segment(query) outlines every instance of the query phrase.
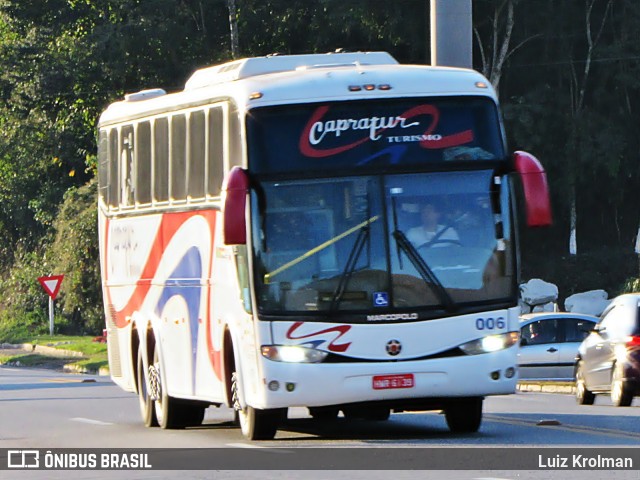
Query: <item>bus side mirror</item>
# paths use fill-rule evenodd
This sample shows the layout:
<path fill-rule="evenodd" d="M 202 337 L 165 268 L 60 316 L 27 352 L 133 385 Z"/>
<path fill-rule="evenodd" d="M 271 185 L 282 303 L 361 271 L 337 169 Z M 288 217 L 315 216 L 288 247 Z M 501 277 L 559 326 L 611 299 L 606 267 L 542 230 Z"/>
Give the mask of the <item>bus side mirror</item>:
<path fill-rule="evenodd" d="M 247 172 L 236 165 L 229 173 L 226 179 L 223 191 L 224 196 L 223 207 L 223 238 L 225 245 L 243 245 L 247 242 L 246 219 L 245 215 L 246 209 L 246 201 L 249 190 L 249 178 Z"/>
<path fill-rule="evenodd" d="M 526 218 L 528 227 L 536 227 L 551 226 L 552 220 L 550 197 L 546 174 L 544 169 L 536 157 L 526 152 L 520 151 L 516 151 L 513 155 L 515 168 L 520 176 L 523 186 L 526 208 Z"/>

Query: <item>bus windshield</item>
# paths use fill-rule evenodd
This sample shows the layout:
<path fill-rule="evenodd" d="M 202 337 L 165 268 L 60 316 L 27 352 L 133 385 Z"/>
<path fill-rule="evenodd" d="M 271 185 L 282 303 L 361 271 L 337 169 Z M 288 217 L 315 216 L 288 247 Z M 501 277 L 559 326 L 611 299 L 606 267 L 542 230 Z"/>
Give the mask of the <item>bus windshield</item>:
<path fill-rule="evenodd" d="M 406 308 L 412 311 L 445 310 L 455 311 L 460 307 L 512 298 L 515 289 L 508 192 L 505 179 L 495 180 L 492 170 L 464 171 L 342 177 L 338 178 L 265 181 L 252 193 L 253 225 L 253 240 L 258 308 L 261 313 L 360 311 L 377 314 Z"/>

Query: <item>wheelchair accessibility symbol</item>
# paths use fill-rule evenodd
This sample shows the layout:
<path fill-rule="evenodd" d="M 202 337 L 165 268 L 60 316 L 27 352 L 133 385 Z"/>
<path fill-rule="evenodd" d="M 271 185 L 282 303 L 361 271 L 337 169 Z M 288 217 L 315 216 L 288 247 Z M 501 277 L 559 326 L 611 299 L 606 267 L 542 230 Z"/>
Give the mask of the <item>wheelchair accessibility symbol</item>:
<path fill-rule="evenodd" d="M 387 292 L 374 292 L 373 295 L 373 303 L 374 307 L 387 307 L 389 304 L 389 297 Z"/>

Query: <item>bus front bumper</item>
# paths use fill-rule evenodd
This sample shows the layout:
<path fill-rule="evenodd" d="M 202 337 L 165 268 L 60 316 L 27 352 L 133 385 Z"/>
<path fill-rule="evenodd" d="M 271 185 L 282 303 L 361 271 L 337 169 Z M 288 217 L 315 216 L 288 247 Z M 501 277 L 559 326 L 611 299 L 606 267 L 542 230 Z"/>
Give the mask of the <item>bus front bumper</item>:
<path fill-rule="evenodd" d="M 486 354 L 413 361 L 311 364 L 278 362 L 262 359 L 262 385 L 247 394 L 247 403 L 260 409 L 299 406 L 315 407 L 364 402 L 392 402 L 426 398 L 455 398 L 510 394 L 515 393 L 517 381 L 517 347 L 511 347 L 501 351 Z"/>

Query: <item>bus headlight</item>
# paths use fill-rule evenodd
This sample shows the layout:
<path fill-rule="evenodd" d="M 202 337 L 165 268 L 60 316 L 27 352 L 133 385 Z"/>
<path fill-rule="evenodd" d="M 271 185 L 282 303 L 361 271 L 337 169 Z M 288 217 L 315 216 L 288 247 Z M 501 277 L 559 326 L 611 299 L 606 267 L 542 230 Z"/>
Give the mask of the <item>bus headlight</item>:
<path fill-rule="evenodd" d="M 512 346 L 518 342 L 519 336 L 519 332 L 508 332 L 503 334 L 491 335 L 460 345 L 460 349 L 469 355 L 473 355 L 493 352 L 505 349 Z"/>
<path fill-rule="evenodd" d="M 301 346 L 289 345 L 266 345 L 261 347 L 262 356 L 270 360 L 282 362 L 295 363 L 320 363 L 327 357 L 327 353 L 316 349 Z"/>

